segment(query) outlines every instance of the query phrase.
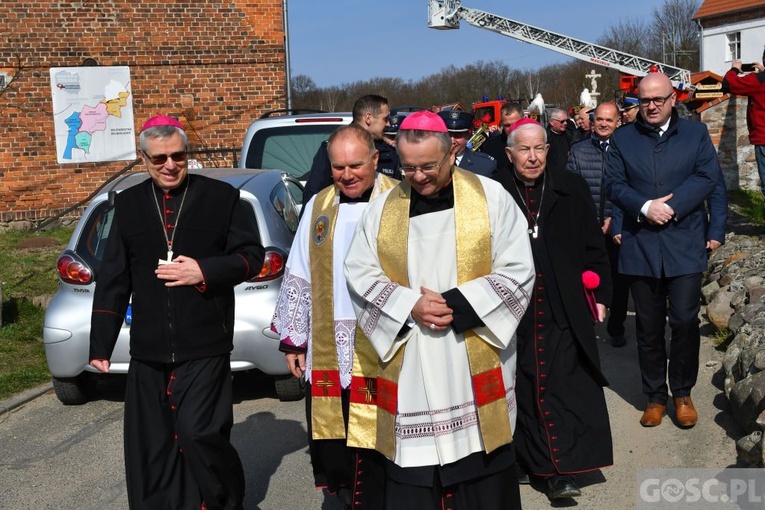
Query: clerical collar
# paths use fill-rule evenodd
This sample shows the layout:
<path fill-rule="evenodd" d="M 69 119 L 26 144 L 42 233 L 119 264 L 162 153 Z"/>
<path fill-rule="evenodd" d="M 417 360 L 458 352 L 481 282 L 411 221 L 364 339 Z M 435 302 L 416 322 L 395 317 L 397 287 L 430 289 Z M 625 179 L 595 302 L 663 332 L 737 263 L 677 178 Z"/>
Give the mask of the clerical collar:
<path fill-rule="evenodd" d="M 410 217 L 414 217 L 425 214 L 438 212 L 450 209 L 454 207 L 454 196 L 453 181 L 450 181 L 445 187 L 438 192 L 430 196 L 426 197 L 420 194 L 413 188 L 411 190 L 410 213 Z"/>
<path fill-rule="evenodd" d="M 372 186 L 360 196 L 355 198 L 348 197 L 338 190 L 340 198 L 340 203 L 355 203 L 368 202 L 370 201 L 374 186 Z"/>
<path fill-rule="evenodd" d="M 543 177 L 544 173 L 537 180 L 529 181 L 524 180 L 523 178 L 519 176 L 517 172 L 514 169 L 513 174 L 515 179 L 522 184 L 527 187 L 533 187 L 538 185 L 539 181 Z"/>
<path fill-rule="evenodd" d="M 153 189 L 155 190 L 161 195 L 177 196 L 185 192 L 187 187 L 186 183 L 189 179 L 189 175 L 187 174 L 182 182 L 176 187 L 172 189 L 168 189 L 162 188 L 158 186 L 154 182 Z"/>

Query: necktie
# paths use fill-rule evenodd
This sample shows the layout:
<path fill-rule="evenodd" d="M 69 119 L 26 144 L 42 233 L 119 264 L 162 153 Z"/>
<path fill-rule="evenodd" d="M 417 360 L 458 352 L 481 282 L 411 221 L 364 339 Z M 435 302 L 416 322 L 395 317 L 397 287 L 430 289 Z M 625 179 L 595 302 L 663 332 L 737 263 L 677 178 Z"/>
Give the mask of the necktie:
<path fill-rule="evenodd" d="M 609 142 L 607 141 L 601 141 L 600 144 L 601 148 L 604 153 L 607 152 L 609 144 Z"/>

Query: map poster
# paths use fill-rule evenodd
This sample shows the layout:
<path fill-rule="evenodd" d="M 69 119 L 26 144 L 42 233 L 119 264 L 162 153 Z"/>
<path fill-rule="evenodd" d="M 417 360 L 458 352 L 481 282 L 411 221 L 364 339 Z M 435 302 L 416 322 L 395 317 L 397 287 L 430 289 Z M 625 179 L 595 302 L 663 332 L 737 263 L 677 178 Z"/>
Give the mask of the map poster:
<path fill-rule="evenodd" d="M 50 74 L 57 157 L 59 164 L 134 160 L 136 155 L 135 132 L 129 67 L 95 67 L 82 67 L 50 68 Z"/>

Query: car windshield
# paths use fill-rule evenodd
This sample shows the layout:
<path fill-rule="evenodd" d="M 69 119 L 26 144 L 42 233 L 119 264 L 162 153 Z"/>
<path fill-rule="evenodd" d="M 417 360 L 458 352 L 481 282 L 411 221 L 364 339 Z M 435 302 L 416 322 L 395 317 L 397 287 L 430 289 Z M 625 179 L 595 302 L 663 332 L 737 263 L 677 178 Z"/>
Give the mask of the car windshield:
<path fill-rule="evenodd" d="M 335 124 L 314 125 L 302 124 L 270 128 L 260 130 L 255 134 L 245 157 L 245 167 L 250 168 L 281 169 L 287 172 L 294 177 L 304 180 L 311 167 L 313 159 L 321 143 L 329 138 L 330 134 L 339 126 Z"/>

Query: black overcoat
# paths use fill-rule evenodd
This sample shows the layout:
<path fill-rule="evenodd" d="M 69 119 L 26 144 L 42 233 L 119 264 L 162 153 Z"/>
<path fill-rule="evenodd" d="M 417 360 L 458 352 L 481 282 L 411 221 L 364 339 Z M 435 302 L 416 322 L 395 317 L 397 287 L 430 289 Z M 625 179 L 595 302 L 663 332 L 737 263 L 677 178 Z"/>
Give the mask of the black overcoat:
<path fill-rule="evenodd" d="M 587 304 L 582 283 L 582 271 L 590 270 L 600 274 L 601 283 L 596 292 L 597 302 L 609 304 L 611 290 L 609 262 L 602 234 L 595 215 L 595 209 L 585 181 L 580 176 L 565 172 L 551 172 L 547 174 L 541 200 L 533 207 L 541 206 L 538 216 L 539 238 L 532 241 L 537 276 L 532 302 L 518 329 L 518 370 L 516 380 L 516 397 L 518 405 L 517 428 L 513 435 L 520 461 L 530 473 L 541 476 L 589 471 L 610 465 L 613 461 L 610 427 L 603 389 L 607 382 L 601 371 L 592 317 Z M 523 211 L 526 207 L 512 176 L 506 174 L 503 183 Z"/>
<path fill-rule="evenodd" d="M 595 291 L 597 302 L 610 306 L 612 288 L 609 261 L 602 233 L 596 217 L 595 208 L 585 180 L 580 176 L 566 172 L 547 174 L 547 186 L 540 216 L 540 235 L 543 240 L 553 268 L 567 318 L 581 349 L 585 353 L 589 370 L 601 386 L 607 386 L 608 382 L 601 372 L 594 327 L 585 297 L 582 281 L 582 271 L 591 270 L 600 275 L 600 285 Z M 524 208 L 511 172 L 498 172 L 496 178 L 514 198 L 520 207 Z"/>

